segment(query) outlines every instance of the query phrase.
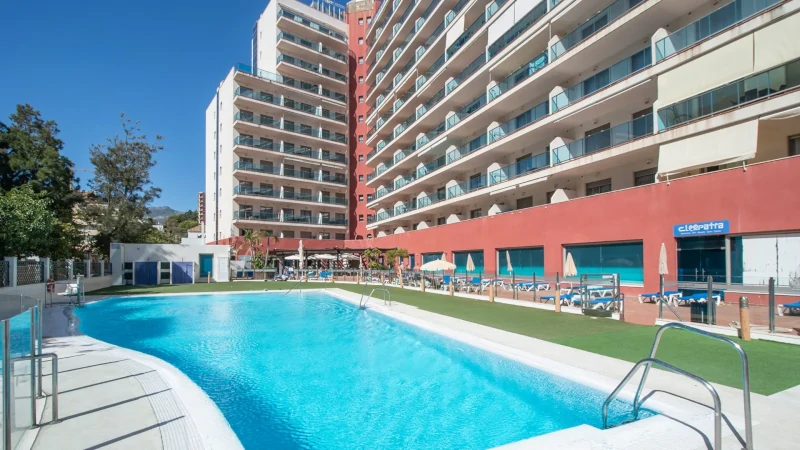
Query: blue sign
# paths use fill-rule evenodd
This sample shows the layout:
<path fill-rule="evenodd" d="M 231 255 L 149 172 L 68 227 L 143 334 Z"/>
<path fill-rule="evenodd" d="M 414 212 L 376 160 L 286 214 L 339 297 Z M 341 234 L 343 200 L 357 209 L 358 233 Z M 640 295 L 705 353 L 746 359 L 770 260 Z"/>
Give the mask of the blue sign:
<path fill-rule="evenodd" d="M 729 220 L 720 220 L 718 221 L 712 221 L 683 224 L 674 225 L 673 231 L 675 237 L 682 237 L 727 234 L 730 232 Z"/>

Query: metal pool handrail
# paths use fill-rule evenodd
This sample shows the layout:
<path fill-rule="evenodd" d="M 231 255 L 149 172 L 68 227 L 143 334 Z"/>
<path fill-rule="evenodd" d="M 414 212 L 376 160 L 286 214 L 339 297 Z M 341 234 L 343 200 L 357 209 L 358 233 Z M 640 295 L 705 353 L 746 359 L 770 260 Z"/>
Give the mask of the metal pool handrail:
<path fill-rule="evenodd" d="M 368 302 L 372 296 L 376 292 L 384 292 L 383 299 L 385 305 L 387 302 L 387 295 L 388 297 L 388 303 L 391 307 L 391 292 L 387 288 L 383 287 L 379 287 L 377 288 L 373 288 L 370 293 L 364 301 L 364 292 L 362 291 L 361 297 L 359 301 L 359 309 L 365 309 Z"/>
<path fill-rule="evenodd" d="M 605 427 L 607 419 L 607 407 L 611 400 L 618 394 L 622 387 L 639 366 L 644 364 L 645 368 L 633 401 L 634 419 L 638 418 L 641 393 L 644 387 L 649 371 L 650 365 L 654 363 L 663 367 L 665 363 L 655 359 L 656 353 L 662 336 L 665 331 L 672 328 L 677 328 L 726 343 L 735 348 L 740 356 L 742 367 L 742 384 L 745 421 L 745 442 L 742 442 L 746 450 L 753 450 L 753 441 L 751 411 L 749 365 L 747 355 L 739 344 L 728 338 L 679 323 L 669 323 L 661 327 L 657 332 L 651 350 L 649 358 L 640 361 L 617 388 L 609 397 L 604 404 L 603 418 Z M 692 378 L 697 376 L 687 372 Z M 665 368 L 672 370 L 673 365 Z M 702 380 L 703 384 L 707 384 L 706 380 Z M 721 438 L 717 432 L 717 439 Z M 716 448 L 720 448 L 718 444 Z"/>
<path fill-rule="evenodd" d="M 645 365 L 645 371 L 647 371 L 651 365 L 657 365 L 665 369 L 692 379 L 704 386 L 711 394 L 714 405 L 714 429 L 715 437 L 714 449 L 718 450 L 722 449 L 721 442 L 721 404 L 719 396 L 715 388 L 707 381 L 698 376 L 659 360 L 652 358 L 645 358 L 636 363 L 635 365 L 623 380 L 606 400 L 603 405 L 603 429 L 608 428 L 608 408 L 610 404 L 641 366 Z M 634 402 L 634 417 L 638 417 L 638 398 Z"/>

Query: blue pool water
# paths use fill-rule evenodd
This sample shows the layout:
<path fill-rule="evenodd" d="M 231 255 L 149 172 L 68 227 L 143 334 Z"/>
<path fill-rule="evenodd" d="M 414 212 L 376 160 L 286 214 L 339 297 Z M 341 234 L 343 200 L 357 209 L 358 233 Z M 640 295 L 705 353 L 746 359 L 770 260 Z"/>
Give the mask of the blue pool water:
<path fill-rule="evenodd" d="M 179 368 L 214 400 L 247 449 L 483 449 L 582 424 L 601 427 L 601 406 L 606 396 L 598 391 L 417 328 L 370 311 L 365 311 L 318 291 L 287 295 L 262 293 L 116 299 L 90 304 L 78 311 L 81 331 L 97 339 L 157 356 Z M 612 407 L 612 424 L 628 418 L 631 406 L 617 401 Z"/>

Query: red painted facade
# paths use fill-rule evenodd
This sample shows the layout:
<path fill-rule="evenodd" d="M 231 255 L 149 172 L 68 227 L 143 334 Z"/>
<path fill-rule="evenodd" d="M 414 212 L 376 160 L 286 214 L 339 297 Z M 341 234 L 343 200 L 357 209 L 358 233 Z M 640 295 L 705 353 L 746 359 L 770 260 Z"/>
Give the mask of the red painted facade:
<path fill-rule="evenodd" d="M 369 85 L 365 83 L 359 83 L 359 78 L 366 79 L 369 67 L 366 63 L 366 56 L 368 48 L 365 37 L 371 19 L 380 3 L 376 1 L 372 3 L 371 9 L 351 8 L 348 4 L 347 20 L 349 33 L 348 38 L 350 53 L 350 131 L 350 165 L 349 226 L 349 236 L 353 239 L 365 239 L 368 233 L 366 229 L 367 216 L 373 212 L 366 207 L 366 197 L 374 191 L 366 186 L 367 175 L 373 171 L 366 164 L 367 154 L 373 149 L 364 143 L 369 128 L 365 120 L 370 107 L 366 102 L 358 103 L 359 97 L 366 98 Z M 368 6 L 370 2 L 358 2 Z M 359 122 L 358 118 L 363 116 L 363 120 Z"/>
<path fill-rule="evenodd" d="M 730 220 L 730 234 L 769 233 L 800 230 L 800 203 L 794 190 L 787 188 L 786 183 L 796 179 L 800 171 L 800 156 L 748 166 L 746 170 L 738 168 L 623 190 L 546 205 L 420 230 L 368 240 L 331 241 L 327 240 L 303 240 L 307 250 L 358 250 L 371 247 L 386 248 L 406 248 L 420 265 L 422 253 L 446 253 L 450 261 L 454 251 L 479 250 L 484 251 L 484 266 L 487 273 L 494 273 L 497 267 L 497 249 L 520 247 L 544 247 L 545 273 L 554 274 L 563 270 L 563 245 L 609 242 L 641 241 L 643 245 L 644 271 L 644 287 L 630 287 L 623 290 L 627 294 L 656 291 L 659 285 L 658 264 L 660 245 L 664 243 L 668 251 L 669 270 L 673 280 L 677 270 L 677 247 L 672 225 L 710 220 Z M 298 248 L 298 239 L 284 239 L 276 247 L 291 250 Z M 760 299 L 751 296 L 751 302 L 760 304 Z"/>

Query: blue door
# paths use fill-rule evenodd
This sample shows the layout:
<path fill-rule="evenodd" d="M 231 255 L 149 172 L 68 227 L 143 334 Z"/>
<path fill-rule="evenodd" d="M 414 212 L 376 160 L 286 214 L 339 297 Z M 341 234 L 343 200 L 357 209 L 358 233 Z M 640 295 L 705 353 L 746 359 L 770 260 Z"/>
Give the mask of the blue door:
<path fill-rule="evenodd" d="M 135 285 L 158 285 L 158 262 L 135 262 Z"/>
<path fill-rule="evenodd" d="M 213 255 L 209 254 L 200 254 L 200 278 L 206 278 L 213 274 Z"/>
<path fill-rule="evenodd" d="M 193 275 L 193 262 L 172 262 L 172 284 L 191 284 Z"/>

